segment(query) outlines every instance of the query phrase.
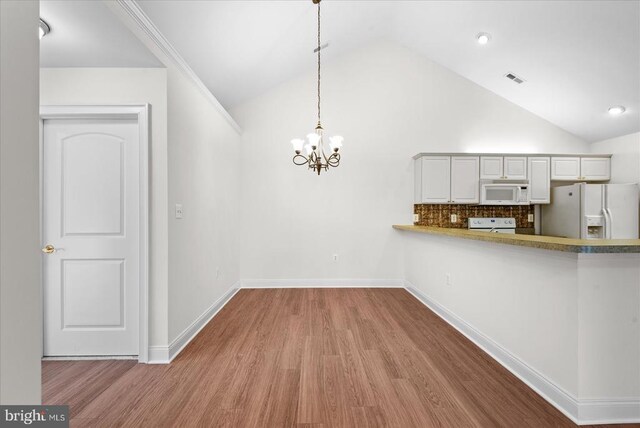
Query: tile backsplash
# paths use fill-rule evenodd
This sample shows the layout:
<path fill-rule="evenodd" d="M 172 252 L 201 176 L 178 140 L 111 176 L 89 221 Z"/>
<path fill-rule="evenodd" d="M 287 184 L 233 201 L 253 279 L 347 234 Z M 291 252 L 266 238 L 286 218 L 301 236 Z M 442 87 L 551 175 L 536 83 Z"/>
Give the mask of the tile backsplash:
<path fill-rule="evenodd" d="M 516 219 L 516 228 L 534 228 L 533 223 L 528 223 L 528 214 L 534 214 L 534 205 L 495 206 L 481 205 L 451 204 L 414 204 L 414 214 L 419 214 L 419 221 L 414 223 L 415 225 L 454 228 L 468 228 L 468 218 L 479 217 L 512 217 Z M 452 214 L 457 214 L 457 222 L 452 224 L 450 220 Z"/>

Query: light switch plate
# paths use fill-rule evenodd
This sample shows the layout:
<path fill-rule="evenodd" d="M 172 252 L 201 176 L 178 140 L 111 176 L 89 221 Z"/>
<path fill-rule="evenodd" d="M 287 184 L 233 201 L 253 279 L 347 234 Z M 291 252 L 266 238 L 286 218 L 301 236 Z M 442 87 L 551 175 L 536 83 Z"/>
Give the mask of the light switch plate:
<path fill-rule="evenodd" d="M 414 214 L 413 217 L 414 224 L 415 223 L 419 222 L 419 214 Z"/>
<path fill-rule="evenodd" d="M 528 222 L 533 223 L 534 221 L 534 214 L 528 214 Z"/>
<path fill-rule="evenodd" d="M 458 219 L 458 218 L 457 214 L 451 214 L 450 219 L 451 223 L 457 223 Z"/>
<path fill-rule="evenodd" d="M 182 219 L 183 217 L 183 208 L 182 204 L 175 204 L 175 218 L 178 219 Z"/>

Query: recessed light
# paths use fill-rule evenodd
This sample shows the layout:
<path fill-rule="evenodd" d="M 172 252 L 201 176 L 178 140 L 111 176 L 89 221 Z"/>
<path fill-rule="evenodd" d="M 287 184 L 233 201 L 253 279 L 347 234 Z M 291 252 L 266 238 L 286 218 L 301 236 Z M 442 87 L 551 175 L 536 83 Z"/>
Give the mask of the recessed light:
<path fill-rule="evenodd" d="M 481 32 L 482 33 L 478 33 L 476 37 L 479 44 L 484 45 L 488 43 L 491 39 L 491 35 L 489 33 Z"/>
<path fill-rule="evenodd" d="M 613 106 L 608 109 L 608 113 L 613 116 L 617 116 L 623 114 L 626 110 L 627 109 L 623 106 Z"/>
<path fill-rule="evenodd" d="M 46 22 L 41 19 L 39 21 L 39 39 L 41 39 L 51 31 L 50 27 Z"/>

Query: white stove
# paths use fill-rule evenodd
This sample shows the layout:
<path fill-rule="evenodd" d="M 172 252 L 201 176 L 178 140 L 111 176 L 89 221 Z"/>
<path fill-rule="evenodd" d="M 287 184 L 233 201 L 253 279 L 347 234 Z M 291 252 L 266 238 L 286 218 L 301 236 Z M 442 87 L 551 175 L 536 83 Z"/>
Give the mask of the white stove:
<path fill-rule="evenodd" d="M 468 218 L 468 230 L 491 232 L 494 233 L 515 234 L 516 224 L 515 218 Z"/>

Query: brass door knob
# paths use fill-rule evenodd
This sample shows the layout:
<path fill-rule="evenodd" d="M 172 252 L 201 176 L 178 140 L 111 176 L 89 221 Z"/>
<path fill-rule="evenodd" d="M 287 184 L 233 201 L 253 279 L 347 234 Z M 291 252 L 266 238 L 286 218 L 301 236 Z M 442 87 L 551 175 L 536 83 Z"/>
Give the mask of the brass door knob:
<path fill-rule="evenodd" d="M 51 254 L 55 252 L 55 248 L 54 246 L 49 244 L 50 245 L 46 245 L 43 249 L 42 247 L 42 252 L 46 254 Z"/>

